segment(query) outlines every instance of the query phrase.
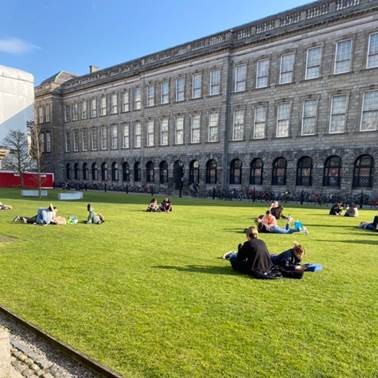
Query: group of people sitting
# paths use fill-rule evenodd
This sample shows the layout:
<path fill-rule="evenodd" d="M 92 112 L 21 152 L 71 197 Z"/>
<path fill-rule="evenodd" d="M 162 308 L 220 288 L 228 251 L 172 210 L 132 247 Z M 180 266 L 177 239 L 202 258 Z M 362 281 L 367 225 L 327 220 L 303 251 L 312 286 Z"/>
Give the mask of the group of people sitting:
<path fill-rule="evenodd" d="M 172 206 L 172 202 L 170 201 L 168 197 L 167 197 L 158 205 L 157 198 L 152 198 L 146 210 L 148 212 L 171 212 L 173 208 Z"/>
<path fill-rule="evenodd" d="M 257 230 L 262 233 L 292 234 L 299 232 L 306 234 L 308 234 L 308 229 L 298 220 L 294 221 L 293 217 L 289 216 L 285 216 L 283 213 L 283 207 L 277 202 L 279 201 L 274 201 L 271 205 L 269 209 L 267 210 L 265 215 L 261 215 L 257 218 L 255 220 L 257 226 Z M 283 228 L 279 226 L 277 220 L 282 218 L 287 220 L 286 226 Z"/>
<path fill-rule="evenodd" d="M 13 220 L 14 222 L 28 224 L 41 225 L 45 226 L 50 225 L 64 225 L 68 223 L 78 223 L 72 220 L 78 219 L 74 216 L 69 217 L 68 220 L 64 217 L 57 215 L 58 209 L 51 204 L 46 208 L 40 208 L 37 210 L 37 214 L 31 217 L 25 216 L 16 216 Z M 96 213 L 89 203 L 87 206 L 88 215 L 87 220 L 83 223 L 92 224 L 102 224 L 105 220 L 103 215 L 99 213 Z"/>
<path fill-rule="evenodd" d="M 261 279 L 271 279 L 283 277 L 294 278 L 298 279 L 302 278 L 305 271 L 321 270 L 321 265 L 301 264 L 305 251 L 303 246 L 295 242 L 293 247 L 279 254 L 271 255 L 264 241 L 258 238 L 259 233 L 257 227 L 253 226 L 246 229 L 246 235 L 247 241 L 242 244 L 239 244 L 237 252 L 228 252 L 222 258 L 229 260 L 234 270 Z"/>
<path fill-rule="evenodd" d="M 330 210 L 329 215 L 336 216 L 341 216 L 343 215 L 347 217 L 358 217 L 359 215 L 358 208 L 356 204 L 354 203 L 349 204 L 351 205 L 344 204 L 340 202 L 337 202 L 332 206 Z M 344 210 L 344 215 L 343 213 Z"/>
<path fill-rule="evenodd" d="M 10 205 L 7 205 L 2 203 L 1 201 L 0 204 L 0 211 L 3 210 L 11 210 L 14 208 Z"/>

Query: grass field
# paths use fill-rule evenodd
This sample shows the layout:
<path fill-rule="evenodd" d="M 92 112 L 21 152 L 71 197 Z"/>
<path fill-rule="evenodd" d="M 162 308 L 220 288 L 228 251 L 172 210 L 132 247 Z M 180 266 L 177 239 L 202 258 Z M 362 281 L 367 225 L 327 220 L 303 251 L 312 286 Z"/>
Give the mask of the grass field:
<path fill-rule="evenodd" d="M 85 202 L 57 203 L 60 215 L 68 216 L 74 214 L 84 220 L 86 202 L 92 202 L 96 210 L 104 213 L 107 221 L 102 225 L 73 225 L 44 227 L 11 223 L 14 215 L 33 215 L 36 208 L 49 202 L 19 198 L 18 191 L 0 190 L 0 201 L 14 205 L 14 211 L 0 213 L 0 303 L 60 339 L 128 377 L 296 377 L 378 377 L 378 234 L 357 229 L 356 225 L 363 220 L 371 221 L 376 212 L 362 210 L 359 219 L 327 216 L 327 209 L 290 207 L 285 212 L 301 219 L 310 231 L 310 235 L 261 235 L 272 253 L 288 249 L 296 239 L 306 246 L 305 261 L 324 264 L 324 272 L 306 274 L 303 280 L 260 281 L 234 273 L 227 262 L 217 258 L 244 240 L 242 229 L 252 223 L 252 218 L 262 213 L 266 206 L 249 203 L 183 199 L 174 199 L 174 210 L 172 214 L 144 213 L 147 196 L 103 193 L 85 193 Z"/>

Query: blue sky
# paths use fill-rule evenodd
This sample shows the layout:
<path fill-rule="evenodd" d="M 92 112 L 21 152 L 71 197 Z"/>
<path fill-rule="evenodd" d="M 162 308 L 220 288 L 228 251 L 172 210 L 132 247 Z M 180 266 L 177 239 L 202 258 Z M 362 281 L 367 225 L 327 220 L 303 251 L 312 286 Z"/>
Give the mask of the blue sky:
<path fill-rule="evenodd" d="M 128 0 L 0 0 L 1 17 L 0 30 L 0 64 L 23 69 L 32 73 L 37 84 L 60 70 L 64 70 L 78 74 L 88 73 L 88 65 L 93 64 L 103 68 L 117 64 L 182 43 L 230 28 L 304 4 L 306 0 L 222 0 L 142 0 L 138 2 Z"/>

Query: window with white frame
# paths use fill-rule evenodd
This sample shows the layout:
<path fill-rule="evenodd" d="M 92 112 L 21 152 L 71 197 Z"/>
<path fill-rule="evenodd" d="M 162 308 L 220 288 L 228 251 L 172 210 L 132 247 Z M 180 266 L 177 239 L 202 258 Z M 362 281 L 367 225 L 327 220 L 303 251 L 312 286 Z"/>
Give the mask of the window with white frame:
<path fill-rule="evenodd" d="M 286 102 L 278 104 L 277 113 L 277 122 L 276 137 L 288 137 L 289 135 L 290 119 L 290 103 Z"/>
<path fill-rule="evenodd" d="M 78 103 L 74 103 L 73 106 L 73 112 L 72 117 L 73 121 L 77 121 L 78 119 L 79 112 L 78 109 Z"/>
<path fill-rule="evenodd" d="M 111 149 L 116 150 L 114 149 L 118 149 L 118 127 L 117 125 L 113 125 L 111 128 Z"/>
<path fill-rule="evenodd" d="M 45 136 L 46 138 L 46 152 L 49 153 L 51 152 L 51 134 L 50 132 L 46 132 Z"/>
<path fill-rule="evenodd" d="M 257 62 L 256 77 L 256 88 L 264 88 L 268 86 L 269 84 L 269 69 L 270 63 L 269 59 L 262 59 Z"/>
<path fill-rule="evenodd" d="M 50 122 L 50 104 L 47 104 L 45 107 L 45 122 Z"/>
<path fill-rule="evenodd" d="M 233 118 L 232 139 L 234 141 L 242 141 L 244 138 L 244 130 L 245 114 L 244 110 L 234 110 Z"/>
<path fill-rule="evenodd" d="M 280 72 L 279 83 L 281 84 L 285 84 L 292 83 L 294 79 L 294 72 L 295 54 L 293 53 L 289 53 L 291 54 L 286 54 L 281 56 L 280 68 Z"/>
<path fill-rule="evenodd" d="M 107 99 L 105 95 L 104 94 L 101 98 L 100 105 L 100 114 L 101 116 L 105 116 L 107 112 Z"/>
<path fill-rule="evenodd" d="M 255 107 L 254 118 L 254 122 L 253 139 L 264 139 L 265 137 L 266 130 L 267 116 L 267 106 L 265 105 L 259 105 Z"/>
<path fill-rule="evenodd" d="M 97 102 L 96 98 L 92 98 L 91 103 L 91 118 L 97 117 Z"/>
<path fill-rule="evenodd" d="M 100 142 L 101 150 L 106 150 L 107 148 L 107 131 L 106 127 L 101 127 L 100 134 Z"/>
<path fill-rule="evenodd" d="M 180 102 L 185 100 L 185 78 L 183 77 L 179 77 L 178 79 L 177 77 L 175 84 L 176 84 L 175 88 L 175 92 L 176 102 Z"/>
<path fill-rule="evenodd" d="M 87 119 L 88 114 L 87 111 L 87 101 L 85 100 L 83 100 L 81 104 L 81 119 Z"/>
<path fill-rule="evenodd" d="M 178 145 L 182 145 L 184 142 L 184 117 L 182 116 L 177 116 L 175 122 L 175 144 Z"/>
<path fill-rule="evenodd" d="M 346 95 L 337 95 L 332 97 L 331 102 L 331 113 L 329 129 L 329 133 L 344 133 L 346 126 L 347 102 L 348 99 Z"/>
<path fill-rule="evenodd" d="M 65 108 L 64 113 L 64 120 L 65 122 L 69 122 L 70 120 L 70 105 L 66 104 L 68 105 L 65 105 L 64 110 Z"/>
<path fill-rule="evenodd" d="M 200 73 L 196 73 L 192 75 L 192 98 L 194 99 L 201 98 L 202 94 L 202 74 Z"/>
<path fill-rule="evenodd" d="M 41 106 L 39 106 L 38 111 L 38 120 L 39 124 L 42 124 L 44 121 L 43 107 Z"/>
<path fill-rule="evenodd" d="M 96 128 L 92 128 L 91 133 L 91 150 L 97 150 L 98 146 L 98 137 L 97 130 Z"/>
<path fill-rule="evenodd" d="M 118 95 L 114 93 L 114 94 L 111 95 L 111 114 L 115 114 L 118 113 Z"/>
<path fill-rule="evenodd" d="M 221 73 L 220 69 L 214 69 L 210 71 L 210 77 L 209 94 L 210 96 L 219 95 L 220 93 Z"/>
<path fill-rule="evenodd" d="M 82 132 L 82 151 L 87 151 L 88 149 L 88 131 L 87 129 L 83 129 Z"/>
<path fill-rule="evenodd" d="M 147 106 L 150 107 L 155 106 L 155 89 L 154 84 L 149 84 L 147 87 L 146 92 L 147 102 Z"/>
<path fill-rule="evenodd" d="M 201 121 L 201 117 L 198 113 L 197 115 L 192 116 L 191 121 L 191 131 L 190 135 L 191 137 L 190 139 L 192 144 L 195 144 L 200 143 L 200 137 Z"/>
<path fill-rule="evenodd" d="M 142 131 L 141 126 L 141 124 L 138 120 L 134 125 L 134 148 L 141 148 Z"/>
<path fill-rule="evenodd" d="M 161 86 L 161 104 L 168 104 L 169 102 L 169 80 L 166 79 L 162 81 Z"/>
<path fill-rule="evenodd" d="M 155 137 L 155 133 L 154 120 L 149 120 L 147 124 L 147 146 L 150 147 L 154 146 Z"/>
<path fill-rule="evenodd" d="M 318 78 L 320 77 L 321 69 L 321 47 L 315 47 L 307 50 L 306 68 L 306 72 L 305 79 L 308 80 Z"/>
<path fill-rule="evenodd" d="M 343 73 L 350 72 L 352 68 L 352 40 L 345 40 L 337 43 L 336 45 L 335 58 L 335 62 L 334 73 L 337 74 Z"/>
<path fill-rule="evenodd" d="M 70 152 L 70 134 L 67 130 L 65 133 L 65 152 Z"/>
<path fill-rule="evenodd" d="M 213 112 L 209 114 L 208 133 L 208 142 L 213 143 L 218 142 L 219 140 L 219 113 L 217 112 Z"/>
<path fill-rule="evenodd" d="M 312 100 L 308 99 L 310 100 L 305 100 L 303 103 L 302 126 L 301 131 L 301 135 L 305 136 L 308 135 L 314 135 L 316 132 L 317 114 L 318 104 L 318 100 Z"/>
<path fill-rule="evenodd" d="M 129 147 L 130 149 L 130 129 L 129 124 L 127 124 L 123 126 L 123 135 L 122 148 L 128 149 Z"/>
<path fill-rule="evenodd" d="M 368 53 L 367 62 L 367 68 L 373 68 L 378 67 L 378 33 L 374 33 L 369 35 Z"/>
<path fill-rule="evenodd" d="M 79 150 L 79 132 L 78 130 L 74 130 L 73 147 L 74 152 L 78 152 Z"/>
<path fill-rule="evenodd" d="M 246 83 L 247 69 L 247 65 L 245 64 L 239 64 L 234 67 L 234 91 L 237 92 L 241 92 L 246 90 Z"/>
<path fill-rule="evenodd" d="M 45 135 L 44 133 L 40 133 L 39 138 L 40 149 L 41 153 L 44 153 L 45 151 Z"/>
<path fill-rule="evenodd" d="M 141 108 L 141 91 L 140 87 L 136 87 L 135 89 L 134 87 L 134 110 L 140 110 Z"/>
<path fill-rule="evenodd" d="M 373 131 L 378 130 L 378 91 L 377 90 L 373 91 L 369 91 L 364 94 L 362 112 L 361 122 L 360 129 L 362 131 Z"/>
<path fill-rule="evenodd" d="M 130 110 L 130 103 L 129 90 L 125 90 L 122 94 L 122 112 L 129 112 Z"/>
<path fill-rule="evenodd" d="M 167 118 L 165 118 L 161 120 L 160 129 L 160 145 L 163 146 L 167 146 L 169 143 L 169 122 Z"/>

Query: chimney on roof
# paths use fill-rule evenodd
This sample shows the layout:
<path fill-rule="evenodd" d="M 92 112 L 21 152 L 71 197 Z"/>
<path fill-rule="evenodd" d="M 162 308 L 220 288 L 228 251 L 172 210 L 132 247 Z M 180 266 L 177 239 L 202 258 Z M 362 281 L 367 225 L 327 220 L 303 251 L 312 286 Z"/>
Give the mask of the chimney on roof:
<path fill-rule="evenodd" d="M 99 68 L 95 65 L 91 65 L 90 64 L 89 69 L 90 74 L 91 74 L 99 70 Z"/>

